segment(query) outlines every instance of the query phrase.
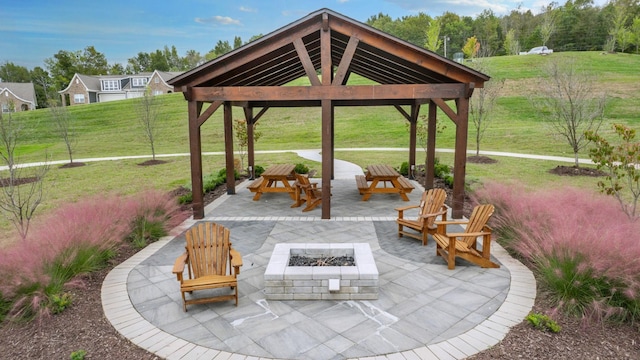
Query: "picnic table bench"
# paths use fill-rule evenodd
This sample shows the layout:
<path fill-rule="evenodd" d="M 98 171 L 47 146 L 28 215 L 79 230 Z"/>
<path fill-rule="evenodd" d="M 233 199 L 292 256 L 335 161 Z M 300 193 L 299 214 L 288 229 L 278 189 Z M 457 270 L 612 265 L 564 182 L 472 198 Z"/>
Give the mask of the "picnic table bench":
<path fill-rule="evenodd" d="M 394 169 L 388 165 L 368 165 L 366 175 L 356 175 L 356 181 L 358 189 L 361 195 L 363 195 L 362 200 L 367 201 L 373 193 L 398 193 L 404 201 L 409 201 L 407 194 L 411 192 L 414 188 L 414 187 L 409 180 L 403 177 Z M 383 186 L 378 186 L 381 182 Z M 392 186 L 387 186 L 388 183 Z"/>
<path fill-rule="evenodd" d="M 288 181 L 295 176 L 295 165 L 285 164 L 278 164 L 270 167 L 262 173 L 262 176 L 252 182 L 248 187 L 250 191 L 255 193 L 253 200 L 256 201 L 260 199 L 263 193 L 288 193 L 291 198 L 295 200 L 295 190 Z"/>

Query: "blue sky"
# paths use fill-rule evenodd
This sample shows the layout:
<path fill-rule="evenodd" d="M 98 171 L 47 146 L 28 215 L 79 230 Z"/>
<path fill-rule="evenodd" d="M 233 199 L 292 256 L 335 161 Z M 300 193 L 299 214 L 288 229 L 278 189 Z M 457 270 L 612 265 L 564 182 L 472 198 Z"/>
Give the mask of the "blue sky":
<path fill-rule="evenodd" d="M 520 6 L 537 12 L 550 1 L 538 0 L 295 0 L 184 0 L 179 1 L 137 0 L 78 1 L 62 0 L 0 0 L 0 63 L 11 62 L 31 69 L 36 66 L 44 66 L 44 59 L 53 57 L 59 50 L 76 51 L 91 45 L 105 55 L 109 64 L 118 63 L 126 65 L 128 59 L 136 56 L 138 52 L 151 52 L 175 45 L 180 56 L 184 56 L 186 51 L 192 49 L 204 55 L 220 40 L 227 40 L 231 45 L 235 36 L 240 36 L 245 43 L 254 35 L 267 34 L 321 8 L 327 8 L 362 22 L 379 13 L 387 14 L 394 19 L 423 12 L 435 17 L 448 10 L 461 15 L 475 16 L 485 9 L 492 9 L 496 15 L 503 15 Z"/>

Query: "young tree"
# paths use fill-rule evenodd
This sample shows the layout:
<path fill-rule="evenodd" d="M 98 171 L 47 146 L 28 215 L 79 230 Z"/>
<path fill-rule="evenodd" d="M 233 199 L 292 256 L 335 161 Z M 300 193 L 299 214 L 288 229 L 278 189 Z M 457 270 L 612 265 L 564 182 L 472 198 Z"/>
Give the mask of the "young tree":
<path fill-rule="evenodd" d="M 426 35 L 427 41 L 424 47 L 429 50 L 435 52 L 439 49 L 442 44 L 442 40 L 440 37 L 440 21 L 437 19 L 433 19 L 429 24 L 428 28 L 426 30 Z"/>
<path fill-rule="evenodd" d="M 15 161 L 15 151 L 20 139 L 22 124 L 16 121 L 10 112 L 3 115 L 0 111 L 0 156 L 9 169 L 9 178 L 1 179 L 0 204 L 0 211 L 14 226 L 23 240 L 25 239 L 28 233 L 30 222 L 43 197 L 43 180 L 49 168 L 46 162 L 43 166 L 37 167 L 29 177 L 22 177 Z"/>
<path fill-rule="evenodd" d="M 554 9 L 553 10 L 554 3 L 550 3 L 545 9 L 544 7 L 544 12 L 542 16 L 542 22 L 540 25 L 540 36 L 542 41 L 542 45 L 546 46 L 548 41 L 555 31 L 555 23 L 556 13 Z"/>
<path fill-rule="evenodd" d="M 476 131 L 476 156 L 479 156 L 481 141 L 492 119 L 490 115 L 504 85 L 504 79 L 492 79 L 491 81 L 485 82 L 484 87 L 475 90 L 470 100 L 469 109 L 469 115 L 472 121 Z M 473 63 L 476 70 L 485 73 L 489 72 L 489 67 L 484 59 L 480 58 Z"/>
<path fill-rule="evenodd" d="M 636 47 L 636 54 L 640 53 L 640 16 L 636 16 L 633 20 L 630 30 L 633 36 L 632 37 L 633 43 Z"/>
<path fill-rule="evenodd" d="M 428 143 L 428 117 L 425 115 L 421 115 L 418 120 L 416 124 L 416 136 L 417 144 L 421 146 L 424 150 L 425 154 L 425 171 L 429 165 L 427 155 L 428 149 L 427 147 Z M 440 134 L 446 129 L 446 125 L 442 122 L 436 120 L 436 133 Z M 407 131 L 410 131 L 410 126 L 407 122 Z M 432 167 L 436 164 L 431 164 Z"/>
<path fill-rule="evenodd" d="M 507 33 L 505 37 L 504 45 L 503 45 L 508 55 L 518 55 L 520 51 L 520 45 L 515 35 L 515 30 L 511 29 L 510 29 Z"/>
<path fill-rule="evenodd" d="M 590 157 L 600 170 L 604 170 L 607 174 L 604 181 L 599 181 L 598 186 L 602 192 L 615 197 L 620 204 L 622 209 L 632 221 L 640 218 L 637 205 L 640 199 L 640 142 L 634 142 L 636 130 L 625 126 L 621 124 L 614 124 L 613 127 L 616 133 L 622 140 L 618 145 L 612 145 L 604 138 L 594 131 L 587 131 L 586 134 L 587 139 L 595 144 L 594 148 L 590 149 L 589 154 Z M 627 203 L 626 199 L 630 199 L 630 203 Z"/>
<path fill-rule="evenodd" d="M 475 36 L 471 36 L 473 37 L 468 38 L 462 50 L 466 58 L 471 59 L 475 57 L 478 52 L 480 48 L 480 43 L 478 43 L 477 39 Z"/>
<path fill-rule="evenodd" d="M 157 97 L 151 93 L 151 90 L 148 86 L 143 96 L 139 98 L 136 105 L 136 109 L 138 117 L 138 120 L 144 132 L 146 141 L 149 143 L 152 155 L 152 160 L 156 161 L 155 147 L 155 143 L 158 132 L 158 122 L 161 114 L 160 111 L 160 105 L 158 102 Z"/>
<path fill-rule="evenodd" d="M 70 161 L 70 164 L 73 164 L 73 153 L 75 145 L 77 142 L 77 138 L 72 126 L 71 121 L 72 120 L 67 107 L 59 106 L 56 101 L 50 101 L 48 105 L 51 121 L 57 134 L 62 138 L 65 143 Z"/>
<path fill-rule="evenodd" d="M 553 133 L 565 138 L 571 147 L 575 157 L 575 166 L 579 168 L 578 152 L 590 142 L 584 135 L 586 131 L 597 131 L 602 123 L 607 94 L 598 91 L 591 76 L 578 68 L 575 60 L 565 60 L 561 63 L 556 60 L 548 63 L 545 70 L 546 76 L 539 81 L 539 89 L 541 97 L 530 98 L 531 103 L 547 121 Z"/>
<path fill-rule="evenodd" d="M 240 119 L 234 119 L 234 131 L 236 139 L 237 144 L 239 149 L 240 163 L 241 168 L 245 171 L 244 160 L 247 153 L 248 142 L 249 140 L 248 136 L 246 120 Z M 256 130 L 257 126 L 257 122 L 254 126 L 254 132 L 253 134 L 254 142 L 256 142 L 261 138 L 262 133 Z"/>

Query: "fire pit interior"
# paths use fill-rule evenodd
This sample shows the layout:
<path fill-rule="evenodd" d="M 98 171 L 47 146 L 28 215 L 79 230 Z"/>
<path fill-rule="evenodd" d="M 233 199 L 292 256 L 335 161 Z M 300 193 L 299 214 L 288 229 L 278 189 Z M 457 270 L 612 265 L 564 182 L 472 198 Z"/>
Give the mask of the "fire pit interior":
<path fill-rule="evenodd" d="M 369 244 L 365 243 L 282 243 L 276 245 L 264 275 L 265 283 L 265 298 L 271 300 L 369 300 L 378 298 L 378 273 Z M 304 257 L 314 259 L 317 263 L 318 259 L 344 258 L 353 257 L 353 263 L 342 266 L 307 266 L 289 266 L 291 256 Z"/>

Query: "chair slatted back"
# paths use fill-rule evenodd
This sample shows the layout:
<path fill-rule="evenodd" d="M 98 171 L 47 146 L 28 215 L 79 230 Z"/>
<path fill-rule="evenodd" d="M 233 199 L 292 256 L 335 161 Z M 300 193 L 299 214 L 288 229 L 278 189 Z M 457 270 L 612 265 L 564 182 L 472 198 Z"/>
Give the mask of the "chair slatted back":
<path fill-rule="evenodd" d="M 436 219 L 436 217 L 420 218 L 424 214 L 430 214 L 435 213 L 440 211 L 445 202 L 446 196 L 446 190 L 439 188 L 433 188 L 423 192 L 419 206 L 418 221 L 424 221 L 424 227 L 431 227 Z"/>
<path fill-rule="evenodd" d="M 494 211 L 494 205 L 490 204 L 483 205 L 477 205 L 473 210 L 466 228 L 464 232 L 469 233 L 481 232 L 484 228 L 488 222 Z M 464 237 L 463 241 L 467 243 L 471 247 L 474 243 L 477 237 Z"/>
<path fill-rule="evenodd" d="M 297 173 L 295 174 L 297 182 L 304 187 L 305 186 L 310 186 L 310 182 L 307 176 L 301 175 L 303 174 L 297 174 Z"/>
<path fill-rule="evenodd" d="M 194 278 L 209 275 L 225 275 L 227 271 L 227 265 L 229 260 L 231 243 L 230 242 L 230 230 L 221 225 L 209 222 L 202 222 L 187 231 L 186 236 L 186 248 L 189 258 L 189 262 Z"/>

